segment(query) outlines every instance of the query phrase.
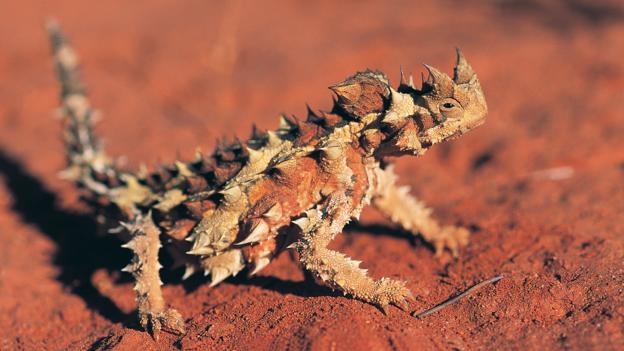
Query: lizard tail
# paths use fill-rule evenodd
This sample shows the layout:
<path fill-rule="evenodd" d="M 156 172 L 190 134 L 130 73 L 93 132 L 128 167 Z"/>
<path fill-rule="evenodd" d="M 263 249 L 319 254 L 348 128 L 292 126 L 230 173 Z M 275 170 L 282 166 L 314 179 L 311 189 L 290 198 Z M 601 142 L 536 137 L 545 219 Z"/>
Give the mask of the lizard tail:
<path fill-rule="evenodd" d="M 99 194 L 104 194 L 108 192 L 109 180 L 117 177 L 116 171 L 112 162 L 105 154 L 100 141 L 94 132 L 94 118 L 96 114 L 89 102 L 85 86 L 81 80 L 78 58 L 74 51 L 68 44 L 67 40 L 63 35 L 56 21 L 49 20 L 46 27 L 49 35 L 57 76 L 61 87 L 60 100 L 63 128 L 63 138 L 68 166 L 66 170 L 62 172 L 62 176 L 70 179 L 93 192 Z"/>

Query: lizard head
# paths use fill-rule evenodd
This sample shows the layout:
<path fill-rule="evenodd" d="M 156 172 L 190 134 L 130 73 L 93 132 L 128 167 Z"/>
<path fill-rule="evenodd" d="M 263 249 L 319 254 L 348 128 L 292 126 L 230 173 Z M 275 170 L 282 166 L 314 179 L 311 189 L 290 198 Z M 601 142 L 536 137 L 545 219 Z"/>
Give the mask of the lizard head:
<path fill-rule="evenodd" d="M 403 79 L 397 90 L 390 89 L 390 104 L 387 110 L 381 116 L 380 124 L 384 138 L 379 147 L 377 153 L 383 156 L 391 155 L 395 156 L 407 154 L 421 155 L 432 145 L 455 138 L 471 130 L 483 123 L 487 114 L 487 105 L 477 77 L 473 70 L 459 50 L 457 50 L 457 60 L 453 78 L 431 66 L 425 65 L 430 77 L 424 80 L 420 89 L 416 89 L 411 81 L 406 84 Z"/>

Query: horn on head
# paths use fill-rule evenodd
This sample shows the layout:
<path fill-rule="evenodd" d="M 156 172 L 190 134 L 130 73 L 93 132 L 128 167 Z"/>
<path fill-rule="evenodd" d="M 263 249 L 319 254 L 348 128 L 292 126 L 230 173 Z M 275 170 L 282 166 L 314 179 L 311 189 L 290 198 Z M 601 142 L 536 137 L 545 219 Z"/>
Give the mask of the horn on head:
<path fill-rule="evenodd" d="M 454 82 L 458 84 L 465 84 L 470 82 L 475 75 L 474 71 L 471 66 L 467 61 L 459 48 L 456 49 L 457 55 L 457 60 L 456 65 L 454 69 Z"/>
<path fill-rule="evenodd" d="M 423 89 L 428 88 L 432 90 L 434 94 L 442 96 L 451 96 L 453 92 L 454 83 L 452 79 L 446 74 L 429 65 L 425 64 L 424 66 L 429 73 L 429 77 L 427 79 L 423 84 Z"/>

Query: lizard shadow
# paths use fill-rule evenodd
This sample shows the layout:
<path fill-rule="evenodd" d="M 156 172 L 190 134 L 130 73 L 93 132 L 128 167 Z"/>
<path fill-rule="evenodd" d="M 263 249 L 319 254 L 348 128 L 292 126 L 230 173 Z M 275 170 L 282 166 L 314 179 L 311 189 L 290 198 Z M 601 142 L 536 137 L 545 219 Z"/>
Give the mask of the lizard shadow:
<path fill-rule="evenodd" d="M 58 196 L 48 189 L 42 181 L 27 171 L 21 163 L 0 149 L 0 173 L 12 198 L 11 209 L 20 216 L 23 222 L 34 226 L 39 231 L 54 241 L 56 248 L 53 259 L 53 264 L 60 268 L 60 272 L 56 278 L 72 293 L 80 297 L 87 304 L 88 308 L 95 311 L 113 323 L 123 322 L 124 326 L 131 317 L 119 309 L 113 301 L 100 293 L 91 280 L 95 271 L 102 268 L 113 270 L 124 265 L 130 258 L 129 254 L 119 249 L 119 241 L 111 235 L 103 236 L 97 235 L 97 224 L 92 216 L 71 211 L 60 207 Z"/>
<path fill-rule="evenodd" d="M 285 280 L 274 276 L 259 276 L 247 277 L 244 273 L 234 277 L 229 278 L 226 282 L 231 284 L 243 286 L 252 286 L 276 292 L 282 295 L 293 295 L 301 297 L 339 296 L 343 296 L 342 295 L 326 287 L 319 285 L 314 282 L 312 277 L 307 277 L 302 281 Z M 191 293 L 196 290 L 202 285 L 210 283 L 206 278 L 199 275 L 196 277 L 190 278 L 183 282 L 182 285 L 187 293 Z"/>
<path fill-rule="evenodd" d="M 421 236 L 417 236 L 404 229 L 391 224 L 381 223 L 367 223 L 353 222 L 345 227 L 344 231 L 355 235 L 363 233 L 398 238 L 407 241 L 412 247 L 419 246 L 423 246 L 432 251 L 436 248 L 429 242 L 424 240 Z"/>

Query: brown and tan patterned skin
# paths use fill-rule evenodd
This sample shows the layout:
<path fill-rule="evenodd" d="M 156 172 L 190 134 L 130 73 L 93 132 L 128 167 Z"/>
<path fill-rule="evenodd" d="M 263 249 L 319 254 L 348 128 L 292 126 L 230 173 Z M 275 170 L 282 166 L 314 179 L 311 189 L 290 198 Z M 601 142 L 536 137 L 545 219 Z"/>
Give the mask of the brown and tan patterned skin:
<path fill-rule="evenodd" d="M 463 228 L 441 225 L 431 217 L 431 210 L 409 193 L 409 188 L 398 186 L 388 156 L 423 155 L 433 145 L 459 136 L 483 123 L 487 113 L 487 106 L 477 77 L 459 50 L 453 78 L 427 65 L 429 76 L 419 89 L 403 77 L 397 89 L 392 88 L 384 74 L 370 71 L 360 72 L 329 88 L 337 95 L 333 110 L 326 113 L 309 112 L 306 121 L 301 122 L 282 116 L 278 129 L 264 133 L 254 130 L 249 141 L 223 143 L 210 155 L 197 154 L 196 159 L 151 171 L 126 172 L 105 154 L 93 130 L 93 112 L 80 79 L 77 58 L 54 22 L 48 25 L 56 67 L 61 85 L 61 102 L 68 167 L 62 174 L 83 188 L 110 217 L 122 216 L 122 225 L 115 229 L 126 242 L 122 245 L 135 253 L 132 262 L 123 269 L 134 276 L 140 323 L 156 336 L 162 328 L 176 332 L 185 332 L 182 316 L 164 303 L 160 287 L 158 253 L 163 241 L 177 264 L 186 266 L 185 279 L 199 270 L 210 276 L 210 284 L 214 285 L 244 270 L 251 276 L 261 270 L 279 253 L 286 250 L 297 250 L 303 268 L 312 274 L 318 282 L 358 299 L 384 308 L 390 304 L 404 308 L 412 295 L 403 282 L 386 278 L 374 279 L 355 260 L 326 247 L 350 220 L 358 219 L 363 206 L 371 204 L 392 221 L 433 244 L 438 255 L 447 247 L 454 255 L 468 242 L 469 232 Z"/>

